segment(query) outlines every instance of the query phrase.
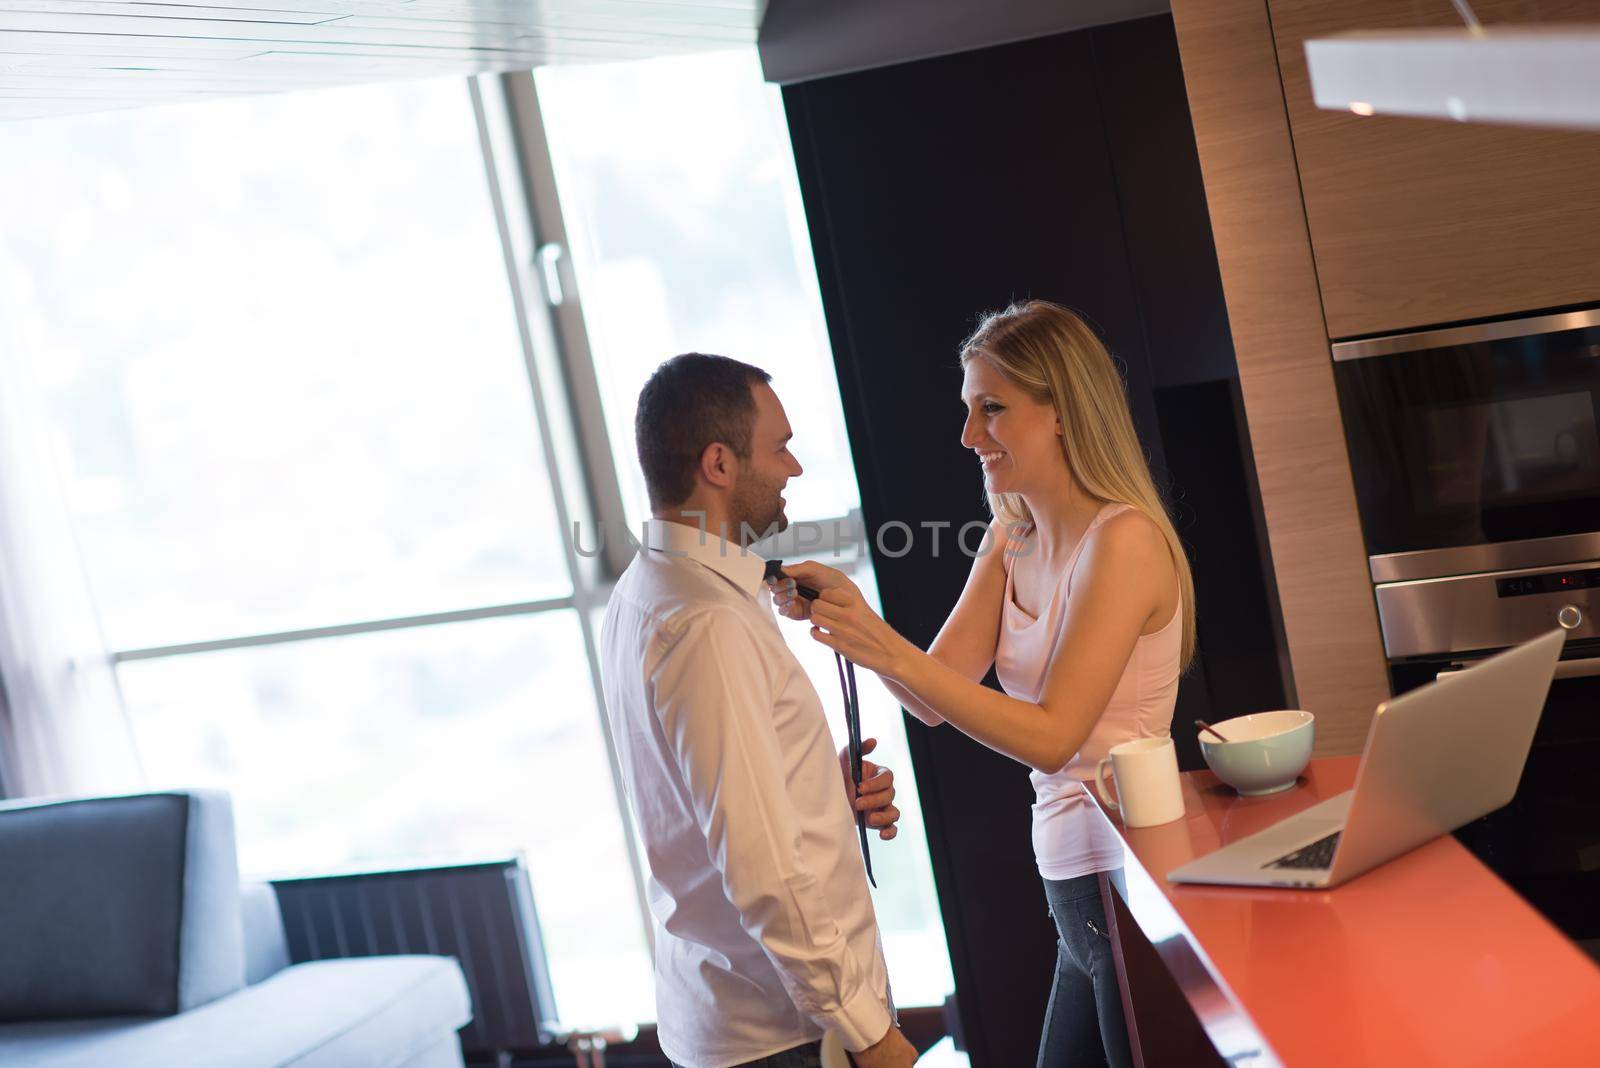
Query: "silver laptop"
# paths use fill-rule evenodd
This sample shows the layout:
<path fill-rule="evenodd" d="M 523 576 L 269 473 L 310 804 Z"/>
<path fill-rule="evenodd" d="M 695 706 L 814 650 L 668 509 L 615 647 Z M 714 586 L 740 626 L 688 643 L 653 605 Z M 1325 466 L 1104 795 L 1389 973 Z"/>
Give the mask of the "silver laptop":
<path fill-rule="evenodd" d="M 1508 803 L 1517 789 L 1566 634 L 1558 629 L 1377 706 L 1353 788 L 1170 872 L 1168 879 L 1180 883 L 1326 888 L 1336 886 Z"/>

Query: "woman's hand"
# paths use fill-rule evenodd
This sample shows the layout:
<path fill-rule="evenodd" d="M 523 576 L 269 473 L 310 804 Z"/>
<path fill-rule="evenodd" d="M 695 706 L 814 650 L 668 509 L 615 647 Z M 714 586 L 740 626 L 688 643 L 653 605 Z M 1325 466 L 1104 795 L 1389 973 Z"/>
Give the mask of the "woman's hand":
<path fill-rule="evenodd" d="M 839 757 L 847 795 L 855 811 L 865 813 L 867 826 L 877 830 L 881 840 L 892 840 L 898 833 L 896 824 L 901 813 L 893 803 L 895 795 L 892 769 L 862 759 L 862 782 L 858 792 L 852 779 L 850 768 L 849 749 L 847 745 L 840 750 Z M 861 745 L 863 755 L 872 751 L 877 745 L 876 738 L 866 738 Z"/>
<path fill-rule="evenodd" d="M 857 664 L 886 677 L 893 677 L 910 645 L 868 606 L 858 587 L 840 571 L 806 560 L 784 568 L 794 582 L 819 590 L 819 597 L 808 605 L 812 637 Z M 806 618 L 792 615 L 788 618 Z"/>

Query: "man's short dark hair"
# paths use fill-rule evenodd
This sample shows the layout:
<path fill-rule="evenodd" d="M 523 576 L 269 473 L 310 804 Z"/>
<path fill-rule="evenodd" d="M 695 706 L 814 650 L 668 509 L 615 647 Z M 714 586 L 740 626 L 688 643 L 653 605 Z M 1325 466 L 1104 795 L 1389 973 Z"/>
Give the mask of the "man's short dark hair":
<path fill-rule="evenodd" d="M 652 508 L 656 510 L 681 504 L 693 493 L 695 472 L 706 447 L 720 441 L 742 459 L 749 456 L 756 411 L 753 387 L 770 382 L 772 376 L 761 369 L 724 356 L 687 353 L 668 358 L 654 373 L 640 392 L 635 423 L 636 445 Z"/>

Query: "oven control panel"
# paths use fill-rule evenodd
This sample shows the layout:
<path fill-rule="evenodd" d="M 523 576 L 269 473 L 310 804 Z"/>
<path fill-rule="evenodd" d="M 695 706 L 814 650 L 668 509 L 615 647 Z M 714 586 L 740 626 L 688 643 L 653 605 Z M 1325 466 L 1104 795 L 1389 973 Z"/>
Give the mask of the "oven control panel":
<path fill-rule="evenodd" d="M 1497 595 L 1502 598 L 1583 590 L 1600 586 L 1600 567 L 1587 569 L 1522 575 L 1496 579 Z"/>
<path fill-rule="evenodd" d="M 1563 567 L 1523 569 L 1376 584 L 1375 591 L 1386 656 L 1391 660 L 1491 651 L 1526 641 L 1557 626 L 1567 631 L 1573 641 L 1600 640 L 1600 560 Z"/>

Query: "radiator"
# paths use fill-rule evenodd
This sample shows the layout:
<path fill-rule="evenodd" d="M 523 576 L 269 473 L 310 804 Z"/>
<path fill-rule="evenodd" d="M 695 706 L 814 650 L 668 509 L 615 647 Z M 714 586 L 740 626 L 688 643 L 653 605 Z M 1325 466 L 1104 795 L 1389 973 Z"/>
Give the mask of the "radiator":
<path fill-rule="evenodd" d="M 557 1019 L 544 950 L 527 871 L 519 858 L 501 861 L 274 881 L 293 962 L 392 954 L 427 954 L 454 957 L 460 962 L 472 997 L 474 1020 L 460 1032 L 464 1055 L 475 1060 L 543 1047 L 554 1041 Z"/>

